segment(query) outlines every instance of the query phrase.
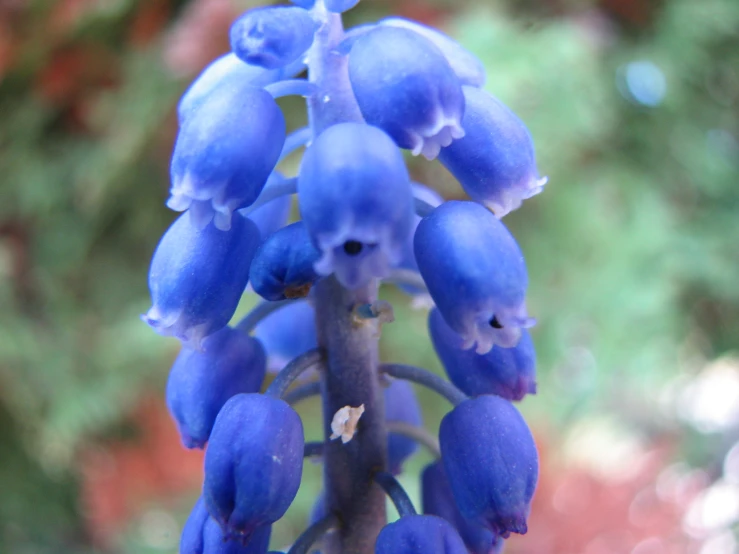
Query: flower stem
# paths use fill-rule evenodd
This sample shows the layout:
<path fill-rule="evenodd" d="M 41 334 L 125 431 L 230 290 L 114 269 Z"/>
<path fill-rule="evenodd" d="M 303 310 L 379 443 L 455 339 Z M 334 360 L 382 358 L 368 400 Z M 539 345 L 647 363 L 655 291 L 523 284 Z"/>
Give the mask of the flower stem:
<path fill-rule="evenodd" d="M 299 537 L 289 550 L 287 554 L 307 554 L 315 543 L 327 532 L 338 525 L 338 520 L 335 515 L 330 514 L 312 525 Z"/>
<path fill-rule="evenodd" d="M 423 427 L 414 425 L 400 421 L 388 421 L 387 426 L 388 432 L 404 436 L 413 440 L 425 447 L 431 454 L 434 458 L 439 459 L 441 456 L 439 440 Z"/>
<path fill-rule="evenodd" d="M 349 291 L 343 288 L 333 276 L 318 282 L 314 289 L 319 343 L 327 353 L 326 370 L 322 374 L 324 429 L 326 444 L 324 452 L 324 484 L 328 508 L 340 515 L 342 523 L 337 540 L 331 542 L 336 551 L 326 550 L 325 554 L 373 554 L 376 537 L 386 522 L 384 491 L 373 483 L 372 475 L 386 467 L 387 435 L 384 416 L 383 393 L 378 375 L 379 356 L 378 349 L 377 322 L 373 320 L 358 322 L 351 313 L 357 304 L 375 301 L 377 284 L 359 291 Z M 345 406 L 357 407 L 364 404 L 365 411 L 359 421 L 357 431 L 352 440 L 344 444 L 340 441 L 330 441 L 331 430 L 330 425 L 335 413 Z"/>
<path fill-rule="evenodd" d="M 382 364 L 381 371 L 393 377 L 414 382 L 432 390 L 445 398 L 455 406 L 459 404 L 468 398 L 465 394 L 449 382 L 425 369 L 409 365 L 395 364 Z"/>
<path fill-rule="evenodd" d="M 303 400 L 321 394 L 321 385 L 319 381 L 314 381 L 295 388 L 284 395 L 283 400 L 291 405 L 295 405 Z"/>
<path fill-rule="evenodd" d="M 392 501 L 401 517 L 412 515 L 417 513 L 407 493 L 399 482 L 395 478 L 392 474 L 381 470 L 374 475 L 374 479 L 382 488 Z"/>
<path fill-rule="evenodd" d="M 324 432 L 326 444 L 324 454 L 324 484 L 328 511 L 338 514 L 342 523 L 335 540 L 324 546 L 323 554 L 373 554 L 376 537 L 386 522 L 385 501 L 382 489 L 374 483 L 372 475 L 386 468 L 387 433 L 385 426 L 383 396 L 378 373 L 379 359 L 379 336 L 377 319 L 358 321 L 353 312 L 357 305 L 375 303 L 379 284 L 375 282 L 362 289 L 350 291 L 342 287 L 334 277 L 330 276 L 319 281 L 314 288 L 318 341 L 327 356 L 322 382 Z M 327 12 L 323 0 L 317 0 L 313 10 L 314 18 L 321 23 L 308 56 L 308 78 L 319 90 L 307 100 L 309 121 L 315 137 L 335 123 L 363 120 L 349 83 L 347 58 L 336 50 L 344 36 L 341 15 Z M 357 431 L 350 442 L 330 441 L 332 419 L 337 411 L 346 406 L 357 407 L 363 404 L 365 410 L 358 423 Z"/>
<path fill-rule="evenodd" d="M 263 301 L 259 303 L 237 324 L 236 328 L 245 333 L 249 334 L 254 331 L 258 324 L 267 317 L 276 311 L 287 305 L 294 303 L 299 300 L 290 299 L 278 301 Z"/>
<path fill-rule="evenodd" d="M 277 398 L 282 398 L 289 387 L 302 373 L 320 364 L 324 359 L 323 352 L 319 349 L 312 349 L 298 356 L 289 362 L 277 375 L 264 393 Z"/>

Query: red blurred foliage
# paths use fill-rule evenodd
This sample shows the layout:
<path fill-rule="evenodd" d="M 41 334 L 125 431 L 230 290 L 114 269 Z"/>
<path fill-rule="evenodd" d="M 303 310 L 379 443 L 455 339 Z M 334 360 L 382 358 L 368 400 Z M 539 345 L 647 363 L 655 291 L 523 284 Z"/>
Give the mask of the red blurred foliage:
<path fill-rule="evenodd" d="M 169 22 L 171 15 L 171 0 L 148 0 L 139 4 L 135 13 L 134 18 L 128 31 L 128 42 L 137 47 L 142 47 L 147 45 L 156 39 Z"/>
<path fill-rule="evenodd" d="M 508 541 L 506 554 L 624 554 L 628 553 L 651 554 L 682 554 L 697 552 L 698 543 L 688 538 L 682 528 L 682 521 L 689 503 L 703 488 L 706 484 L 694 481 L 678 496 L 658 495 L 657 480 L 660 474 L 669 464 L 673 448 L 669 441 L 653 444 L 639 460 L 634 460 L 634 474 L 617 481 L 608 481 L 583 468 L 565 466 L 555 462 L 557 447 L 538 440 L 539 454 L 543 464 L 529 522 L 529 533 L 523 537 L 516 536 Z"/>
<path fill-rule="evenodd" d="M 140 433 L 135 440 L 92 444 L 79 455 L 78 466 L 81 477 L 81 499 L 88 529 L 94 544 L 103 547 L 110 546 L 114 538 L 118 536 L 130 519 L 141 511 L 148 503 L 164 503 L 185 493 L 197 490 L 202 484 L 203 451 L 187 451 L 182 445 L 174 424 L 161 400 L 147 399 L 142 401 L 129 420 Z"/>

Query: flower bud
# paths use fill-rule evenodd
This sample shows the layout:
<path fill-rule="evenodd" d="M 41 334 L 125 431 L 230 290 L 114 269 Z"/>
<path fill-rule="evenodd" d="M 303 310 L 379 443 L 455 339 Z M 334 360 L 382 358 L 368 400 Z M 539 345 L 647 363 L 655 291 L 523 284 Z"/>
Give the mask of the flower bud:
<path fill-rule="evenodd" d="M 463 541 L 453 527 L 445 520 L 436 516 L 420 515 L 407 515 L 383 527 L 376 541 L 375 554 L 468 554 Z"/>
<path fill-rule="evenodd" d="M 387 422 L 399 422 L 415 426 L 423 426 L 420 408 L 412 386 L 407 380 L 394 380 L 384 390 L 385 417 Z M 403 435 L 390 432 L 388 436 L 388 470 L 395 475 L 401 473 L 403 462 L 418 449 L 416 441 Z"/>
<path fill-rule="evenodd" d="M 166 205 L 176 211 L 188 210 L 195 224 L 202 227 L 214 218 L 217 229 L 229 230 L 233 211 L 251 205 L 259 195 L 279 158 L 285 138 L 285 120 L 279 107 L 270 94 L 247 83 L 231 80 L 221 84 L 206 97 L 199 106 L 181 125 L 171 160 L 171 195 Z"/>
<path fill-rule="evenodd" d="M 467 349 L 477 344 L 477 354 L 487 354 L 495 344 L 508 348 L 517 345 L 523 328 L 531 327 L 535 322 L 526 315 L 525 294 L 528 282 L 524 258 L 515 240 L 503 224 L 485 208 L 473 202 L 450 201 L 443 204 L 422 220 L 415 233 L 414 250 L 419 269 L 432 297 L 445 321 L 463 340 L 462 348 Z"/>
<path fill-rule="evenodd" d="M 403 253 L 403 248 L 410 234 L 413 214 L 413 200 L 408 173 L 400 151 L 390 138 L 378 128 L 359 123 L 340 123 L 328 128 L 316 138 L 303 157 L 298 178 L 298 192 L 302 217 L 313 242 L 321 252 L 321 257 L 314 267 L 319 275 L 328 275 L 335 272 L 338 280 L 346 287 L 353 289 L 366 285 L 371 279 L 384 276 L 399 263 Z"/>
<path fill-rule="evenodd" d="M 486 78 L 484 65 L 477 57 L 444 33 L 415 21 L 399 17 L 390 17 L 379 21 L 379 25 L 403 28 L 417 33 L 434 44 L 443 54 L 459 80 L 461 84 L 479 87 L 484 85 Z"/>
<path fill-rule="evenodd" d="M 349 55 L 349 77 L 358 105 L 367 123 L 379 127 L 389 134 L 401 148 L 410 149 L 414 155 L 422 154 L 429 159 L 435 158 L 441 148 L 464 136 L 461 124 L 464 108 L 464 97 L 460 82 L 441 51 L 431 42 L 417 33 L 404 28 L 379 26 L 356 39 Z"/>
<path fill-rule="evenodd" d="M 485 395 L 462 402 L 446 415 L 441 423 L 439 436 L 443 463 L 457 506 L 463 517 L 475 523 L 485 526 L 495 534 L 507 538 L 511 532 L 524 534 L 527 530 L 527 519 L 538 476 L 538 456 L 533 438 L 524 420 L 516 408 L 508 400 L 492 395 Z"/>
<path fill-rule="evenodd" d="M 524 123 L 509 109 L 489 93 L 473 87 L 463 87 L 466 101 L 464 118 L 461 123 L 466 135 L 441 151 L 439 159 L 460 183 L 472 199 L 485 205 L 499 218 L 521 206 L 522 202 L 542 191 L 547 179 L 539 177 L 536 165 L 533 141 Z"/>
<path fill-rule="evenodd" d="M 493 394 L 514 401 L 519 401 L 527 394 L 536 394 L 536 355 L 533 343 L 528 332 L 524 329 L 517 345 L 510 348 L 495 346 L 486 354 L 480 355 L 471 350 L 462 349 L 464 341 L 446 323 L 438 310 L 434 309 L 429 316 L 429 331 L 436 352 L 445 368 L 447 375 L 453 384 L 469 396 L 475 396 L 483 394 Z"/>
<path fill-rule="evenodd" d="M 289 362 L 296 357 L 308 351 L 317 347 L 317 342 L 315 320 L 315 312 L 309 301 L 300 301 L 284 306 L 261 321 L 255 330 L 255 335 L 263 345 L 268 355 L 268 367 L 270 371 L 276 372 L 280 370 Z"/>
<path fill-rule="evenodd" d="M 249 85 L 259 88 L 291 76 L 280 70 L 269 70 L 245 63 L 233 54 L 229 53 L 218 58 L 208 65 L 184 93 L 178 105 L 178 118 L 180 125 L 200 106 L 210 93 L 222 86 L 227 86 L 232 82 L 238 84 Z"/>
<path fill-rule="evenodd" d="M 281 229 L 266 238 L 255 254 L 250 271 L 250 280 L 255 292 L 267 300 L 273 301 L 304 297 L 319 277 L 314 269 L 314 265 L 320 257 L 320 253 L 313 245 L 303 222 L 299 221 Z"/>
<path fill-rule="evenodd" d="M 254 223 L 240 215 L 235 215 L 230 231 L 222 231 L 209 224 L 203 230 L 193 226 L 188 215 L 183 213 L 167 230 L 156 249 L 150 266 L 149 281 L 153 307 L 141 318 L 160 334 L 177 337 L 189 348 L 199 349 L 202 339 L 227 325 L 233 315 L 247 283 L 250 263 L 259 242 L 259 233 Z"/>
<path fill-rule="evenodd" d="M 229 538 L 209 515 L 202 497 L 197 502 L 185 524 L 181 538 L 179 554 L 265 554 L 268 549 L 271 532 L 271 525 L 267 525 L 257 528 L 253 533 L 249 541 L 245 544 L 238 540 Z"/>
<path fill-rule="evenodd" d="M 203 352 L 183 347 L 170 372 L 166 390 L 167 405 L 177 424 L 183 444 L 188 448 L 203 448 L 209 437 L 216 417 L 227 400 L 238 393 L 258 392 L 264 378 L 266 366 L 266 355 L 259 341 L 235 329 L 225 327 L 203 341 Z"/>
<path fill-rule="evenodd" d="M 208 512 L 221 525 L 226 536 L 235 536 L 245 543 L 258 527 L 273 523 L 282 517 L 297 494 L 302 475 L 304 439 L 301 420 L 297 413 L 282 400 L 259 394 L 240 394 L 233 397 L 224 405 L 215 422 L 205 457 L 205 478 L 203 494 Z"/>
<path fill-rule="evenodd" d="M 421 480 L 421 490 L 423 513 L 427 515 L 434 515 L 445 519 L 458 531 L 470 554 L 497 554 L 502 550 L 503 540 L 481 525 L 470 522 L 463 517 L 456 506 L 448 480 L 441 461 L 436 461 L 425 468 L 422 473 Z"/>
<path fill-rule="evenodd" d="M 252 9 L 246 12 L 233 23 L 230 30 L 230 41 L 233 52 L 242 60 L 249 64 L 269 69 L 281 68 L 300 58 L 308 49 L 313 41 L 316 25 L 310 13 L 304 9 L 296 6 L 271 6 Z"/>

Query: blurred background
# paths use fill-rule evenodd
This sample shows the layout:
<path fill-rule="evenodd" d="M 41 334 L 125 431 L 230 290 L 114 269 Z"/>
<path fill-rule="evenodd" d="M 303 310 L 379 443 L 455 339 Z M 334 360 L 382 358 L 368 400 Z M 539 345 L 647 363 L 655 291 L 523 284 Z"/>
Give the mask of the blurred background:
<path fill-rule="evenodd" d="M 488 68 L 488 89 L 509 104 L 529 126 L 537 145 L 540 171 L 551 179 L 545 191 L 505 218 L 525 252 L 530 274 L 530 311 L 540 321 L 533 334 L 538 349 L 539 394 L 521 403 L 541 450 L 542 473 L 527 536 L 509 540 L 508 554 L 736 554 L 739 513 L 739 75 L 739 1 L 730 0 L 365 0 L 346 17 L 347 26 L 395 13 L 441 27 L 480 57 Z M 181 527 L 201 487 L 202 453 L 185 451 L 163 404 L 163 387 L 179 344 L 155 335 L 138 317 L 148 308 L 147 269 L 155 244 L 175 215 L 163 206 L 169 184 L 168 163 L 176 131 L 175 105 L 183 90 L 209 61 L 227 50 L 229 22 L 257 2 L 239 0 L 0 0 L 0 552 L 15 554 L 78 553 L 175 554 Z M 398 318 L 383 338 L 384 359 L 421 365 L 440 372 L 425 331 L 426 313 L 392 290 L 384 291 Z M 299 533 L 320 485 L 320 466 L 308 463 L 298 500 L 274 530 L 274 547 L 286 546 Z M 454 199 L 463 193 L 438 163 L 410 160 L 413 176 Z M 427 427 L 435 432 L 447 405 L 421 390 Z M 417 473 L 430 458 L 421 452 L 407 464 L 403 482 L 417 499 Z M 301 404 L 310 437 L 319 437 L 316 400 Z M 304 119 L 298 100 L 282 103 L 295 127 Z M 241 313 L 255 300 L 246 296 Z"/>

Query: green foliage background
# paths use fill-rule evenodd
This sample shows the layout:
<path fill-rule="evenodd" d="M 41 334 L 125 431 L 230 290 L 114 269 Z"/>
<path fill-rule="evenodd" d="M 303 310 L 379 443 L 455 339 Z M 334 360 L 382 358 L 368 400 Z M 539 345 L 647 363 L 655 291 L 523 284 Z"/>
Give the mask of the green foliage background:
<path fill-rule="evenodd" d="M 593 0 L 427 2 L 423 7 L 445 13 L 445 29 L 481 58 L 489 70 L 488 89 L 509 104 L 529 126 L 537 144 L 540 169 L 551 178 L 546 191 L 506 218 L 526 254 L 531 280 L 531 311 L 540 319 L 535 335 L 540 361 L 540 395 L 524 403 L 532 422 L 545 422 L 554 433 L 588 414 L 607 412 L 650 433 L 665 425 L 653 402 L 659 385 L 689 369 L 691 358 L 713 358 L 736 349 L 739 324 L 739 36 L 739 4 L 734 0 L 641 2 L 648 16 L 636 23 Z M 0 552 L 85 552 L 90 549 L 82 527 L 73 460 L 80 445 L 113 432 L 145 391 L 161 391 L 176 345 L 153 334 L 137 317 L 147 309 L 146 271 L 155 244 L 174 215 L 162 206 L 168 184 L 167 159 L 175 131 L 173 108 L 188 80 L 172 76 L 162 61 L 163 38 L 135 48 L 125 41 L 125 31 L 141 2 L 120 0 L 91 11 L 62 36 L 49 37 L 39 24 L 58 3 L 34 1 L 21 14 L 23 45 L 0 82 L 0 486 Z M 65 125 L 65 111 L 37 94 L 37 77 L 56 49 L 71 45 L 102 50 L 119 65 L 118 86 L 101 88 L 89 99 L 84 133 Z M 403 296 L 387 291 L 399 318 L 383 341 L 386 357 L 440 370 L 425 334 L 425 314 L 411 310 Z M 663 70 L 668 86 L 664 103 L 655 108 L 640 107 L 623 96 L 617 86 L 619 70 L 626 62 L 649 59 Z M 411 161 L 413 174 L 453 198 L 463 193 L 440 165 Z M 349 18 L 350 22 L 418 8 L 416 4 L 365 0 Z M 430 429 L 437 425 L 444 408 L 423 394 Z M 176 24 L 187 2 L 172 2 L 168 24 Z M 134 542 L 122 542 L 121 551 L 144 552 Z M 310 493 L 299 500 L 307 510 Z"/>

